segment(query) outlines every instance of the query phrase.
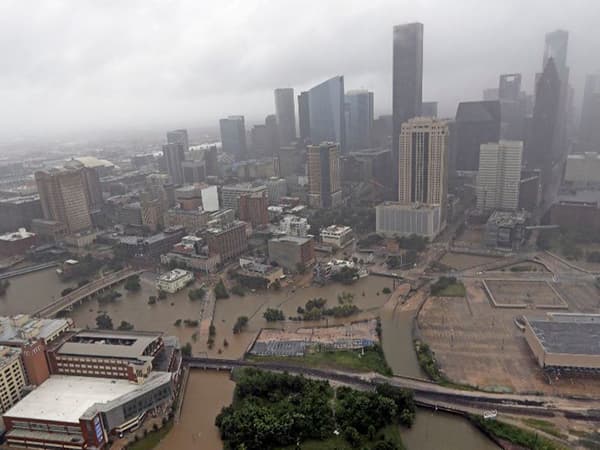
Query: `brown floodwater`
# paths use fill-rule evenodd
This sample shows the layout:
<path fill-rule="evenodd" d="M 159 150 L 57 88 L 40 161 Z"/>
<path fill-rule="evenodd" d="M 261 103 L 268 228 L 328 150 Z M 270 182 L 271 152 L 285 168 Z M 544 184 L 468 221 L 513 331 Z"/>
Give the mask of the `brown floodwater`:
<path fill-rule="evenodd" d="M 286 322 L 282 324 L 267 324 L 262 315 L 268 307 L 283 309 L 286 316 L 296 316 L 298 306 L 304 306 L 307 300 L 316 297 L 326 298 L 330 306 L 337 304 L 337 296 L 343 292 L 354 293 L 354 302 L 362 311 L 359 315 L 353 316 L 352 320 L 380 315 L 382 321 L 384 354 L 395 374 L 423 377 L 413 349 L 411 330 L 414 312 L 386 306 L 382 308 L 390 296 L 382 293 L 384 287 L 392 288 L 392 280 L 374 276 L 364 278 L 350 286 L 331 284 L 323 287 L 309 286 L 293 290 L 287 286 L 278 291 L 249 293 L 242 297 L 234 296 L 216 302 L 214 321 L 216 335 L 214 349 L 208 349 L 205 338 L 199 336 L 198 328 L 173 325 L 177 319 L 201 320 L 202 303 L 189 301 L 186 289 L 148 306 L 148 296 L 157 294 L 152 273 L 144 273 L 141 278 L 142 289 L 135 293 L 127 293 L 120 285 L 117 289 L 123 296 L 111 303 L 101 304 L 92 299 L 76 307 L 70 314 L 77 326 L 94 328 L 98 312 L 106 312 L 112 317 L 115 327 L 123 320 L 132 323 L 137 330 L 157 330 L 177 336 L 183 344 L 190 341 L 194 354 L 240 359 L 253 341 L 260 329 L 267 326 L 294 329 L 298 327 L 342 323 L 348 319 L 331 319 L 318 322 Z M 217 449 L 223 448 L 213 421 L 220 409 L 231 401 L 234 386 L 227 373 L 191 371 L 180 421 L 159 447 L 163 450 L 174 448 L 183 449 Z M 416 424 L 411 430 L 402 432 L 408 449 L 446 449 L 475 450 L 497 448 L 466 421 L 458 417 L 423 410 L 418 412 Z M 75 283 L 61 283 L 53 268 L 11 279 L 11 284 L 5 296 L 0 299 L 0 314 L 30 313 L 58 297 L 63 289 Z M 236 318 L 244 315 L 250 319 L 246 330 L 236 335 L 231 331 Z"/>

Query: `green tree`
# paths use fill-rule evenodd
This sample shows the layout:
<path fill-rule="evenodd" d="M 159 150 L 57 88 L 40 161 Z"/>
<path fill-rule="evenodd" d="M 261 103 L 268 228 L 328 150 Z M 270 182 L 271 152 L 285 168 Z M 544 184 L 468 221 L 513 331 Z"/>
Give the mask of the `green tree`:
<path fill-rule="evenodd" d="M 194 289 L 190 289 L 188 292 L 188 298 L 192 301 L 202 300 L 204 299 L 206 295 L 206 291 L 201 287 Z"/>
<path fill-rule="evenodd" d="M 132 292 L 136 292 L 140 290 L 141 288 L 139 275 L 135 274 L 136 275 L 132 275 L 126 279 L 124 287 L 127 291 Z"/>
<path fill-rule="evenodd" d="M 345 428 L 344 433 L 344 439 L 349 443 L 352 448 L 356 448 L 360 445 L 361 439 L 359 432 L 353 427 L 350 426 Z"/>
<path fill-rule="evenodd" d="M 134 329 L 134 325 L 126 321 L 121 321 L 117 329 L 121 331 L 130 331 Z"/>
<path fill-rule="evenodd" d="M 161 290 L 159 290 L 158 293 L 158 300 L 165 300 L 167 297 L 167 293 L 165 291 Z"/>
<path fill-rule="evenodd" d="M 113 322 L 110 316 L 106 313 L 100 313 L 96 318 L 96 327 L 99 329 L 103 329 L 112 330 L 114 327 Z"/>
<path fill-rule="evenodd" d="M 244 330 L 247 326 L 249 320 L 247 316 L 239 316 L 236 321 L 233 327 L 233 332 L 234 334 L 238 334 Z"/>
<path fill-rule="evenodd" d="M 217 284 L 216 284 L 214 288 L 214 292 L 216 299 L 222 299 L 229 298 L 229 295 L 222 279 L 221 278 Z"/>
<path fill-rule="evenodd" d="M 267 322 L 272 322 L 285 320 L 285 316 L 282 310 L 279 309 L 269 308 L 264 312 L 263 316 Z"/>
<path fill-rule="evenodd" d="M 190 342 L 187 342 L 181 349 L 181 354 L 185 357 L 191 357 L 192 355 L 192 346 Z"/>

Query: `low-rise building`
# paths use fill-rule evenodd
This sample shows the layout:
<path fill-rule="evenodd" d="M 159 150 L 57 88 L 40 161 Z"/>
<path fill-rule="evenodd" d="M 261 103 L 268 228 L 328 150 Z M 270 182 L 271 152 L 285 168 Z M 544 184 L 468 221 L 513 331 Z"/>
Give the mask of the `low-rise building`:
<path fill-rule="evenodd" d="M 4 413 L 22 398 L 23 394 L 23 389 L 27 383 L 26 376 L 21 357 L 21 349 L 17 348 L 0 345 L 0 412 Z"/>
<path fill-rule="evenodd" d="M 579 191 L 574 193 L 559 195 L 556 201 L 550 208 L 550 224 L 558 225 L 562 228 L 595 233 L 600 232 L 600 191 Z"/>
<path fill-rule="evenodd" d="M 267 193 L 267 187 L 263 184 L 241 183 L 239 184 L 223 186 L 221 190 L 222 200 L 222 208 L 231 208 L 237 213 L 239 210 L 239 199 L 241 195 L 248 194 L 256 194 Z"/>
<path fill-rule="evenodd" d="M 95 241 L 98 233 L 94 231 L 89 230 L 85 231 L 76 233 L 65 236 L 64 241 L 68 246 L 76 248 L 83 248 L 92 245 Z"/>
<path fill-rule="evenodd" d="M 569 154 L 567 157 L 566 168 L 564 178 L 565 182 L 581 186 L 600 185 L 600 153 L 594 152 L 585 152 L 587 153 Z"/>
<path fill-rule="evenodd" d="M 349 244 L 353 240 L 354 236 L 352 228 L 347 226 L 332 225 L 320 231 L 321 240 L 325 245 L 329 245 L 333 246 L 337 248 L 343 248 Z"/>
<path fill-rule="evenodd" d="M 398 236 L 408 236 L 414 234 L 426 237 L 432 240 L 441 232 L 445 224 L 442 220 L 441 206 L 432 206 L 416 204 L 403 204 L 395 202 L 385 202 L 376 206 L 376 232 L 389 237 Z"/>
<path fill-rule="evenodd" d="M 179 269 L 174 269 L 170 271 L 161 275 L 157 279 L 156 286 L 158 290 L 170 293 L 175 293 L 184 288 L 188 285 L 188 283 L 194 279 L 194 275 L 190 272 L 185 270 Z"/>
<path fill-rule="evenodd" d="M 245 277 L 263 280 L 266 285 L 268 289 L 271 285 L 284 276 L 282 267 L 265 264 L 251 258 L 239 258 L 240 269 L 237 274 Z"/>
<path fill-rule="evenodd" d="M 489 218 L 486 224 L 486 228 L 484 240 L 485 246 L 493 248 L 514 250 L 518 250 L 525 239 L 525 228 L 528 216 L 526 212 L 507 212 L 495 211 Z"/>
<path fill-rule="evenodd" d="M 303 270 L 315 263 L 315 258 L 314 241 L 312 237 L 282 236 L 284 237 L 275 238 L 268 241 L 269 260 L 276 263 L 291 272 L 296 272 L 300 269 Z"/>
<path fill-rule="evenodd" d="M 137 236 L 121 236 L 117 238 L 117 243 L 131 256 L 139 258 L 157 258 L 162 254 L 167 253 L 174 245 L 180 241 L 182 237 L 186 235 L 184 227 L 171 227 L 159 233 L 147 237 Z"/>
<path fill-rule="evenodd" d="M 304 237 L 308 236 L 309 224 L 306 218 L 293 215 L 285 215 L 281 220 L 279 225 L 279 229 L 281 233 L 291 236 Z"/>
<path fill-rule="evenodd" d="M 33 219 L 31 222 L 32 231 L 37 235 L 40 240 L 48 242 L 54 242 L 61 241 L 67 233 L 67 229 L 65 225 L 61 222 L 56 221 L 52 220 L 40 219 Z"/>
<path fill-rule="evenodd" d="M 172 208 L 165 213 L 164 220 L 165 226 L 170 227 L 182 226 L 188 233 L 195 232 L 205 227 L 210 219 L 210 214 L 209 212 L 198 209 L 187 210 L 179 208 Z"/>
<path fill-rule="evenodd" d="M 287 182 L 284 178 L 272 177 L 267 180 L 268 199 L 270 205 L 278 205 L 282 198 L 284 198 L 287 194 Z"/>
<path fill-rule="evenodd" d="M 29 232 L 24 228 L 20 228 L 17 232 L 9 233 L 0 235 L 0 257 L 6 257 L 24 254 L 33 246 L 35 246 L 37 239 L 35 233 Z"/>

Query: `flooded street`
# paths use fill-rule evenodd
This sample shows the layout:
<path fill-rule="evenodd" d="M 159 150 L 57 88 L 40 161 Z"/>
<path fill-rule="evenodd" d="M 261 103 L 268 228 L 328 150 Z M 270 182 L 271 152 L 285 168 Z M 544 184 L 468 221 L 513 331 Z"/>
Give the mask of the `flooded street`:
<path fill-rule="evenodd" d="M 344 323 L 348 319 L 332 319 L 313 322 L 288 321 L 269 325 L 262 315 L 268 307 L 282 309 L 286 317 L 298 315 L 297 308 L 316 296 L 326 298 L 330 307 L 337 304 L 337 296 L 343 292 L 354 293 L 354 303 L 363 311 L 351 320 L 381 316 L 383 336 L 383 349 L 389 364 L 395 374 L 423 377 L 412 344 L 412 319 L 416 309 L 415 305 L 400 305 L 381 291 L 386 287 L 393 289 L 392 279 L 373 276 L 366 277 L 349 286 L 330 284 L 323 287 L 309 286 L 292 289 L 286 286 L 279 291 L 248 293 L 242 297 L 233 295 L 229 298 L 216 301 L 214 320 L 216 335 L 214 349 L 208 349 L 206 340 L 199 337 L 199 328 L 174 325 L 178 319 L 200 320 L 203 306 L 201 301 L 189 301 L 186 288 L 153 305 L 148 305 L 148 297 L 157 293 L 152 272 L 141 275 L 141 291 L 129 294 L 121 285 L 116 289 L 123 295 L 114 302 L 102 304 L 92 298 L 69 313 L 78 327 L 95 327 L 95 320 L 99 312 L 106 312 L 112 317 L 115 329 L 122 320 L 132 323 L 137 330 L 157 330 L 177 336 L 182 344 L 190 341 L 194 354 L 228 358 L 241 358 L 262 327 L 284 327 L 290 330 L 305 326 Z M 213 421 L 221 408 L 230 403 L 234 387 L 227 373 L 192 371 L 188 383 L 181 419 L 159 448 L 204 449 L 208 450 L 223 448 Z M 425 449 L 474 450 L 497 448 L 465 420 L 454 416 L 422 410 L 418 414 L 414 429 L 403 431 L 403 439 L 409 449 Z M 63 289 L 76 283 L 61 283 L 52 268 L 13 279 L 5 297 L 0 298 L 0 314 L 30 313 L 58 297 Z M 235 336 L 232 331 L 236 318 L 245 315 L 249 318 L 248 328 Z"/>

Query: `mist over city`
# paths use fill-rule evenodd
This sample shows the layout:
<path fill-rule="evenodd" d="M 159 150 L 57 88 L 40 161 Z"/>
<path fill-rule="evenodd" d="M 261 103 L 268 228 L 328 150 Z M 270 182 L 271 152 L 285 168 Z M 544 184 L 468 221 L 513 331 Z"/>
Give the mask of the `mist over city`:
<path fill-rule="evenodd" d="M 600 449 L 600 41 L 596 27 L 600 4 L 590 1 L 294 1 L 8 1 L 0 2 L 0 50 L 5 58 L 0 73 L 0 443 L 1 449 L 200 450 L 391 450 Z"/>

